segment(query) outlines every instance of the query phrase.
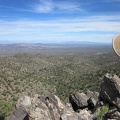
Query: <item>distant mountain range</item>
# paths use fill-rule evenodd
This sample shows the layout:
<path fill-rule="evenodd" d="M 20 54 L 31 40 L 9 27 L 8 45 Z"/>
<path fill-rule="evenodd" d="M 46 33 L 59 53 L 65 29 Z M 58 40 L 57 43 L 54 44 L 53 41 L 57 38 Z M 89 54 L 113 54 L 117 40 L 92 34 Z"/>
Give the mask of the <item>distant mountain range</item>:
<path fill-rule="evenodd" d="M 65 41 L 67 42 L 54 43 L 50 42 L 52 43 L 8 43 L 0 44 L 0 46 L 22 46 L 20 47 L 25 46 L 29 46 L 27 47 L 32 46 L 44 46 L 48 45 L 46 46 L 55 45 L 96 45 L 94 44 L 99 45 L 110 45 L 111 43 L 97 42 L 83 41 Z"/>
<path fill-rule="evenodd" d="M 80 52 L 78 51 L 83 51 L 85 53 L 86 50 L 88 52 L 92 50 L 93 51 L 101 51 L 101 49 L 110 49 L 112 48 L 112 44 L 95 42 L 89 42 L 85 41 L 83 42 L 67 41 L 69 42 L 59 43 L 23 43 L 7 44 L 0 44 L 0 55 L 11 55 L 19 53 L 38 53 L 42 52 L 40 53 L 51 54 L 60 54 L 65 53 L 66 50 L 66 53 L 74 53 L 74 50 Z"/>
<path fill-rule="evenodd" d="M 80 45 L 87 44 L 88 45 L 89 44 L 93 45 L 94 44 L 99 44 L 97 45 L 103 44 L 101 45 L 106 44 L 110 45 L 111 43 L 98 42 L 94 42 L 86 41 L 68 41 L 64 43 L 67 44 L 80 44 L 78 45 L 82 44 Z"/>

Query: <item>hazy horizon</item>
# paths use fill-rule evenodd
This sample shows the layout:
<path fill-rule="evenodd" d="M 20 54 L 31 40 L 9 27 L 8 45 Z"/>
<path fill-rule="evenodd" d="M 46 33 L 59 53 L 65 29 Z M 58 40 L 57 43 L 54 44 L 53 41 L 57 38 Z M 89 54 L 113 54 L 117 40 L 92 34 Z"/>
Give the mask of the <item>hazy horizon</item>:
<path fill-rule="evenodd" d="M 71 44 L 76 45 L 77 44 L 78 45 L 91 44 L 112 44 L 112 42 L 106 42 L 98 41 L 100 42 L 92 41 L 76 41 L 78 42 L 74 41 L 70 41 L 60 42 L 53 42 L 55 41 L 51 42 L 16 42 L 18 41 L 14 42 L 10 42 L 4 41 L 6 42 L 0 42 L 0 45 L 12 45 L 16 44 L 17 45 L 22 44 L 20 45 L 24 44 L 22 45 L 27 44 L 40 44 L 43 45 L 41 44 L 45 45 L 44 44 L 48 45 L 46 44 L 51 45 L 55 45 L 53 44 L 58 45 L 56 44 L 61 45 L 73 45 Z"/>

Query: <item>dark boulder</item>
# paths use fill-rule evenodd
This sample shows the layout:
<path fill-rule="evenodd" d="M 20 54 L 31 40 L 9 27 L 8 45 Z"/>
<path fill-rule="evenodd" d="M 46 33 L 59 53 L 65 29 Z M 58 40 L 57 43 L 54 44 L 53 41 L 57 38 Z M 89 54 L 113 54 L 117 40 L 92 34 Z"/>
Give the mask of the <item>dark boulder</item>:
<path fill-rule="evenodd" d="M 111 119 L 120 120 L 120 113 L 117 109 L 116 107 L 112 107 L 112 109 L 111 107 L 106 115 L 106 117 Z"/>
<path fill-rule="evenodd" d="M 113 76 L 109 74 L 106 74 L 104 78 L 104 82 L 101 84 L 100 97 L 102 100 L 108 102 L 112 105 L 115 105 L 120 111 L 120 78 L 117 78 L 119 77 L 115 75 Z"/>
<path fill-rule="evenodd" d="M 70 95 L 69 100 L 72 105 L 72 106 L 74 110 L 75 111 L 76 111 L 81 108 L 84 108 L 88 106 L 88 101 L 87 103 L 88 99 L 88 98 L 86 94 L 77 92 L 75 93 Z"/>

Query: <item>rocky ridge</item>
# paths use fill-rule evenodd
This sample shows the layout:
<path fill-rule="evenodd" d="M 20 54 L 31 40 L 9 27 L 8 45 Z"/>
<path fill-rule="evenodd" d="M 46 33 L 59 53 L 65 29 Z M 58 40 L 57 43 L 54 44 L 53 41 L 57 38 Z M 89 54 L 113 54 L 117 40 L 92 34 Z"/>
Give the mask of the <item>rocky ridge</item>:
<path fill-rule="evenodd" d="M 89 90 L 84 93 L 77 92 L 70 95 L 69 100 L 70 103 L 68 103 L 64 104 L 57 96 L 53 94 L 49 94 L 48 96 L 42 96 L 38 94 L 28 93 L 23 93 L 17 101 L 14 109 L 11 115 L 10 120 L 120 120 L 120 79 L 117 75 L 113 75 L 107 74 L 104 77 L 103 82 L 100 87 L 100 93 L 96 92 L 89 91 Z"/>

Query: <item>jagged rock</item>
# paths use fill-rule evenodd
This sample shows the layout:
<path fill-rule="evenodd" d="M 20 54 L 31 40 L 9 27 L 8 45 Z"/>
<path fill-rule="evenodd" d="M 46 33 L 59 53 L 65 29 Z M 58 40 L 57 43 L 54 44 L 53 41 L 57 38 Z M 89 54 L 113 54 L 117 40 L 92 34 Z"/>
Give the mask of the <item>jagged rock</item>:
<path fill-rule="evenodd" d="M 51 95 L 47 96 L 45 100 L 46 100 L 46 106 L 47 106 L 49 110 L 53 120 L 60 120 L 60 115 L 63 114 L 63 110 L 65 107 L 65 106 L 61 101 L 56 95 L 50 94 Z"/>
<path fill-rule="evenodd" d="M 16 106 L 10 120 L 92 120 L 92 118 L 90 114 L 87 110 L 81 110 L 80 113 L 76 113 L 71 109 L 70 105 L 67 106 L 66 104 L 66 107 L 56 95 L 50 94 L 46 97 L 40 96 L 39 94 L 35 94 L 23 93 L 19 99 L 18 100 L 16 104 Z M 83 93 L 82 95 L 84 96 Z"/>
<path fill-rule="evenodd" d="M 92 117 L 92 115 L 88 112 L 90 111 L 88 111 L 84 109 L 79 112 L 81 113 L 76 113 L 72 111 L 66 110 L 64 114 L 62 115 L 60 120 L 93 120 Z"/>
<path fill-rule="evenodd" d="M 88 101 L 87 103 L 88 99 L 88 98 L 86 94 L 77 92 L 75 93 L 70 95 L 69 100 L 72 105 L 72 106 L 75 111 L 81 108 L 87 107 L 88 105 Z"/>
<path fill-rule="evenodd" d="M 67 107 L 66 106 L 63 110 L 63 114 L 61 115 L 60 120 L 78 120 L 78 117 L 75 112 L 70 109 Z"/>
<path fill-rule="evenodd" d="M 29 94 L 25 93 L 26 94 L 22 94 L 20 98 L 18 100 L 15 106 L 15 110 L 14 110 L 10 119 L 11 120 L 22 120 L 27 116 L 27 112 L 28 112 L 31 105 L 31 100 L 29 96 Z"/>
<path fill-rule="evenodd" d="M 49 110 L 45 104 L 44 101 L 44 97 L 40 96 L 41 95 L 35 94 L 23 93 L 19 99 L 18 100 L 15 106 L 15 108 L 13 114 L 11 116 L 10 120 L 26 120 L 24 119 L 29 120 L 52 120 Z M 30 118 L 28 119 L 25 118 Z"/>
<path fill-rule="evenodd" d="M 89 90 L 87 90 L 86 95 L 89 97 L 87 98 L 92 98 L 96 99 L 97 102 L 99 99 L 99 93 L 97 92 L 93 92 Z"/>
<path fill-rule="evenodd" d="M 106 114 L 107 118 L 118 120 L 120 120 L 120 113 L 117 109 L 116 107 L 112 107 L 112 109 L 111 107 L 107 114 L 107 116 Z"/>
<path fill-rule="evenodd" d="M 88 101 L 88 107 L 90 110 L 94 110 L 95 106 L 97 105 L 97 101 L 93 98 L 89 98 Z"/>
<path fill-rule="evenodd" d="M 119 79 L 117 75 L 111 76 L 110 74 L 106 74 L 104 78 L 104 81 L 101 86 L 100 97 L 101 99 L 108 102 L 112 105 L 115 105 L 120 111 L 120 77 Z"/>
<path fill-rule="evenodd" d="M 60 120 L 60 117 L 63 113 L 63 111 L 69 111 L 67 110 L 68 109 L 64 110 L 66 107 L 56 95 L 50 94 L 46 97 L 40 96 L 39 94 L 35 94 L 23 93 L 19 99 L 18 100 L 16 104 L 16 106 L 10 120 Z"/>
<path fill-rule="evenodd" d="M 79 119 L 77 120 L 93 120 L 93 116 L 92 115 L 88 110 L 84 109 L 80 111 L 79 115 Z"/>
<path fill-rule="evenodd" d="M 32 104 L 30 108 L 28 113 L 29 117 L 29 119 L 34 120 L 47 120 L 45 119 L 49 120 L 52 120 L 52 118 L 48 108 L 45 104 L 45 101 L 42 96 L 41 96 L 37 94 L 33 95 L 35 96 L 31 96 L 31 102 Z"/>
<path fill-rule="evenodd" d="M 70 102 L 71 103 L 74 110 L 77 111 L 78 109 L 87 107 L 92 110 L 92 108 L 93 110 L 99 100 L 99 93 L 97 92 L 93 92 L 88 90 L 86 93 L 87 94 L 76 92 L 78 93 L 72 94 L 71 94 L 69 98 Z"/>
<path fill-rule="evenodd" d="M 88 100 L 88 105 L 89 109 L 94 109 L 94 108 L 97 104 L 99 100 L 99 93 L 97 92 L 93 92 L 88 90 L 86 94 L 87 95 L 89 99 Z"/>
<path fill-rule="evenodd" d="M 11 115 L 10 120 L 24 120 L 25 118 L 26 116 L 27 118 L 27 112 L 23 111 L 25 110 L 21 108 L 16 108 L 16 110 L 14 110 L 12 116 Z"/>
<path fill-rule="evenodd" d="M 110 116 L 111 119 L 120 120 L 120 112 L 118 111 L 117 111 L 112 114 Z"/>
<path fill-rule="evenodd" d="M 74 115 L 70 114 L 64 114 L 61 116 L 61 120 L 79 120 L 77 115 L 73 114 Z"/>

